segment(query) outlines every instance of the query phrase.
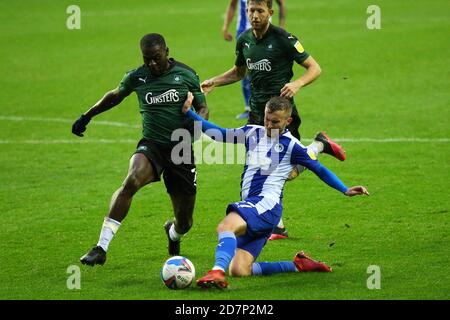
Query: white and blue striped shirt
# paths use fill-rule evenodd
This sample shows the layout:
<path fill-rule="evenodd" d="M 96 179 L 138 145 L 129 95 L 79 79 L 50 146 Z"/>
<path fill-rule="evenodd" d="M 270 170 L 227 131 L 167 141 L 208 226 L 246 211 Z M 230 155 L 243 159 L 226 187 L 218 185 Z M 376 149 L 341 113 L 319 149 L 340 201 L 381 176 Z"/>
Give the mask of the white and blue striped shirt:
<path fill-rule="evenodd" d="M 335 174 L 319 163 L 315 156 L 309 154 L 307 148 L 286 129 L 278 138 L 272 138 L 267 136 L 265 127 L 257 125 L 247 125 L 243 127 L 234 129 L 224 129 L 203 119 L 190 109 L 185 115 L 195 120 L 202 122 L 202 131 L 215 140 L 233 143 L 241 143 L 245 144 L 246 152 L 246 161 L 241 178 L 241 199 L 245 200 L 252 197 L 263 197 L 263 199 L 257 204 L 261 206 L 261 212 L 267 211 L 267 209 L 281 202 L 285 182 L 291 172 L 296 165 L 301 165 L 307 168 L 313 172 L 322 180 L 330 186 L 341 192 L 346 192 L 348 188 L 343 184 Z"/>

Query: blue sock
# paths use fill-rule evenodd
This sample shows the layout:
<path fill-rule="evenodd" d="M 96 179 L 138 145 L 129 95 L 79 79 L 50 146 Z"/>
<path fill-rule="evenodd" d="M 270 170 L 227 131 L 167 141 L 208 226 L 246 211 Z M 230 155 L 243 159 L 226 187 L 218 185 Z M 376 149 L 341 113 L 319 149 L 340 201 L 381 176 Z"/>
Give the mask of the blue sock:
<path fill-rule="evenodd" d="M 219 242 L 216 248 L 215 261 L 214 267 L 223 269 L 225 271 L 227 270 L 229 265 L 235 254 L 236 250 L 237 242 L 235 234 L 232 232 L 222 232 L 218 234 Z"/>
<path fill-rule="evenodd" d="M 277 273 L 279 273 L 296 272 L 297 270 L 293 261 L 279 261 L 277 262 L 257 262 L 253 263 L 252 268 L 252 275 L 269 275 Z"/>

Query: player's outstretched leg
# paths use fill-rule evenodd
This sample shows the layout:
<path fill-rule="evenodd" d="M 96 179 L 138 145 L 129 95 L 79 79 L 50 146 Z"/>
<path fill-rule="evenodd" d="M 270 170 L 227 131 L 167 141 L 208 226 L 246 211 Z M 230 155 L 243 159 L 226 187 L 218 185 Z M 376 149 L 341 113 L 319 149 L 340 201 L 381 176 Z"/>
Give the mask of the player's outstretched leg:
<path fill-rule="evenodd" d="M 314 139 L 316 141 L 320 141 L 323 145 L 323 150 L 322 152 L 330 155 L 340 160 L 340 161 L 344 161 L 346 158 L 346 154 L 343 148 L 338 144 L 329 138 L 329 136 L 323 131 L 318 133 L 317 134 Z"/>
<path fill-rule="evenodd" d="M 103 265 L 106 260 L 106 253 L 110 243 L 121 225 L 121 221 L 125 218 L 129 210 L 134 194 L 143 186 L 155 180 L 152 166 L 146 156 L 137 152 L 131 157 L 128 174 L 120 188 L 114 193 L 112 197 L 108 216 L 104 218 L 104 221 L 101 230 L 99 240 L 96 246 L 80 258 L 80 263 L 92 266 L 98 264 Z"/>
<path fill-rule="evenodd" d="M 326 263 L 316 261 L 311 258 L 302 251 L 297 253 L 292 261 L 263 262 L 256 262 L 252 264 L 252 275 L 269 275 L 278 273 L 299 272 L 332 272 L 332 269 L 325 264 Z"/>

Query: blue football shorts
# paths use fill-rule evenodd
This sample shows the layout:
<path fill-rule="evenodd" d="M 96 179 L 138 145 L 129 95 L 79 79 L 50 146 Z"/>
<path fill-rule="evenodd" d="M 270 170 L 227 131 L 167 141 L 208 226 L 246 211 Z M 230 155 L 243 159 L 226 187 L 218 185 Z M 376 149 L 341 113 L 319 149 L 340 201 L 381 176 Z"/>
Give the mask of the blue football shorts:
<path fill-rule="evenodd" d="M 282 210 L 282 205 L 268 198 L 260 196 L 248 198 L 244 201 L 237 202 L 229 204 L 225 213 L 236 212 L 247 222 L 247 229 L 244 235 L 237 237 L 237 248 L 245 250 L 252 254 L 255 259 L 256 260 L 265 244 L 272 233 L 273 229 L 277 226 L 281 218 Z"/>

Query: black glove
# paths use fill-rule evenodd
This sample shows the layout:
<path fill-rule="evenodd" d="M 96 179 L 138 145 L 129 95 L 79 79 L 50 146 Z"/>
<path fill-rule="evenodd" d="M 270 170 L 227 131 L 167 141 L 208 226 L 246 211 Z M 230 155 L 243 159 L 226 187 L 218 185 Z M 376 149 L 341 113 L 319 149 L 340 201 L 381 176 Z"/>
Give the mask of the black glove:
<path fill-rule="evenodd" d="M 72 133 L 78 136 L 83 137 L 84 135 L 82 134 L 86 129 L 87 124 L 90 122 L 91 118 L 84 115 L 81 115 L 79 119 L 76 120 L 72 126 Z"/>

